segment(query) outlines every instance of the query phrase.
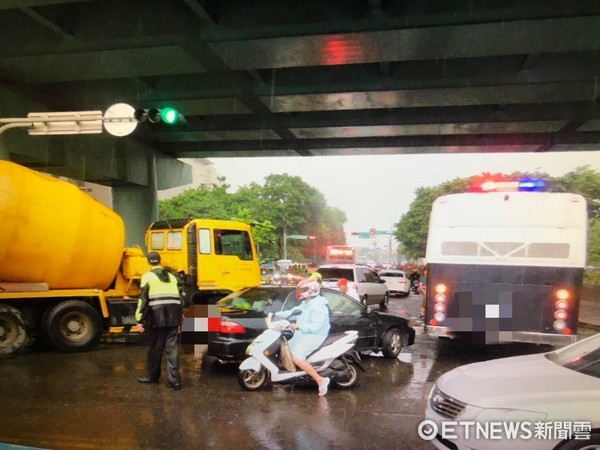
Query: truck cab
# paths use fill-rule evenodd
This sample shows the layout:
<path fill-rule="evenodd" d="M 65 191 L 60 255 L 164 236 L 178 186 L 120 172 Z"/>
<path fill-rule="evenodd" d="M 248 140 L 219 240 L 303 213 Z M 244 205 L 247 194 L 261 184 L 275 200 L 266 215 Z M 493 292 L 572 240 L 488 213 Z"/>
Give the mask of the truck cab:
<path fill-rule="evenodd" d="M 187 304 L 210 304 L 232 292 L 248 287 L 260 285 L 260 270 L 258 257 L 250 226 L 244 223 L 233 221 L 205 219 L 177 219 L 154 222 L 149 228 L 146 234 L 146 245 L 149 251 L 158 252 L 161 256 L 161 264 L 181 274 L 183 285 L 183 292 Z"/>

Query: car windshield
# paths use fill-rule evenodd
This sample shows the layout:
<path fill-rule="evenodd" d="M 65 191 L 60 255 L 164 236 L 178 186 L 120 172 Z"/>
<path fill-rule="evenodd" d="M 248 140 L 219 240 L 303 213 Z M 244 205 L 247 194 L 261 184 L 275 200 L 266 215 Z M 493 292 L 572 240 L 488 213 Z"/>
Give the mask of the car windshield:
<path fill-rule="evenodd" d="M 600 378 L 600 333 L 555 351 L 547 354 L 548 359 L 566 368 L 585 374 Z"/>
<path fill-rule="evenodd" d="M 251 288 L 230 294 L 224 298 L 217 302 L 217 306 L 229 308 L 250 310 L 259 311 L 264 311 L 268 308 L 274 312 L 279 311 L 283 305 L 285 298 L 280 298 L 280 295 L 278 291 L 272 289 L 258 288 Z"/>
<path fill-rule="evenodd" d="M 383 271 L 385 272 L 380 272 L 379 276 L 382 277 L 394 277 L 403 278 L 405 277 L 404 273 L 398 272 L 387 272 Z"/>
<path fill-rule="evenodd" d="M 349 268 L 326 268 L 322 267 L 317 270 L 321 275 L 324 281 L 327 280 L 337 280 L 341 278 L 344 278 L 350 281 L 354 281 L 353 269 Z"/>

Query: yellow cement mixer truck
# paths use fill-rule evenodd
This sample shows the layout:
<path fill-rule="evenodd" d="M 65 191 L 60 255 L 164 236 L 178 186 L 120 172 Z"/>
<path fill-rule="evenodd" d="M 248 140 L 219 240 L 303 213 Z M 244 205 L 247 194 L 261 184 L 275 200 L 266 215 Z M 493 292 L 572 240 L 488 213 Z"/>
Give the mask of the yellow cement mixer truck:
<path fill-rule="evenodd" d="M 6 161 L 0 161 L 0 356 L 15 355 L 37 336 L 61 351 L 83 351 L 94 347 L 108 329 L 135 326 L 133 314 L 139 289 L 139 280 L 148 267 L 144 252 L 140 247 L 125 248 L 125 226 L 120 216 L 72 184 Z M 240 222 L 202 219 L 183 219 L 157 222 L 150 225 L 146 234 L 146 249 L 161 253 L 163 264 L 179 274 L 182 281 L 182 290 L 188 304 L 210 302 L 242 287 L 260 285 L 260 267 L 249 225 Z"/>

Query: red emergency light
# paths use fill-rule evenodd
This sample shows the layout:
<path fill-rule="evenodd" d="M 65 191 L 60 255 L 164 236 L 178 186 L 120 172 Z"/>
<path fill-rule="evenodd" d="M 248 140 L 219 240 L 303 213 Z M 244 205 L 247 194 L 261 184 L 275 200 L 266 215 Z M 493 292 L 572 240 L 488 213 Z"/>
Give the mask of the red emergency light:
<path fill-rule="evenodd" d="M 481 192 L 485 193 L 490 192 L 514 192 L 518 191 L 525 192 L 532 192 L 545 191 L 547 187 L 545 182 L 541 180 L 531 179 L 525 179 L 518 181 L 497 181 L 489 180 L 473 183 L 470 188 L 470 192 Z"/>

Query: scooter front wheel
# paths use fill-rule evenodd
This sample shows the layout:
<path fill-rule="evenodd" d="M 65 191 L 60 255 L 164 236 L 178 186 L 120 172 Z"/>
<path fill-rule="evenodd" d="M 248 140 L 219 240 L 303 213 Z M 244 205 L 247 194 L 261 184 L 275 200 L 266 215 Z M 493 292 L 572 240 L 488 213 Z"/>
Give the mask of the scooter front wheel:
<path fill-rule="evenodd" d="M 238 371 L 238 381 L 241 387 L 246 390 L 251 391 L 258 390 L 265 386 L 268 380 L 267 371 L 263 369 L 257 371 L 253 369 L 247 369 Z"/>
<path fill-rule="evenodd" d="M 356 385 L 359 379 L 359 372 L 355 364 L 349 362 L 347 369 L 350 375 L 349 379 L 345 381 L 334 381 L 335 386 L 342 389 L 347 389 L 351 388 Z"/>

